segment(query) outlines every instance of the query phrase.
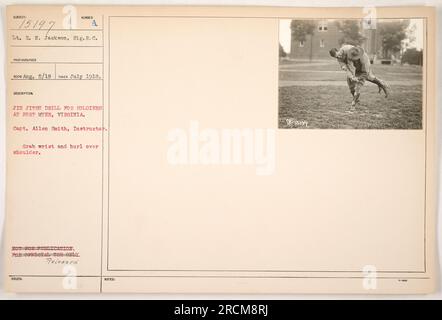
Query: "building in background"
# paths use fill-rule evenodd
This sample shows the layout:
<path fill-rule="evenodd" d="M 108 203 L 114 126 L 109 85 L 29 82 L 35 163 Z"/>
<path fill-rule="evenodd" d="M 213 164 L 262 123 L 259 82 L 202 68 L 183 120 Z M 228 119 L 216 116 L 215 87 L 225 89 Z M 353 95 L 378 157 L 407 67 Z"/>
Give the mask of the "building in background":
<path fill-rule="evenodd" d="M 312 60 L 317 60 L 330 59 L 329 50 L 332 48 L 338 48 L 345 43 L 361 45 L 369 56 L 372 63 L 379 62 L 390 63 L 391 61 L 400 62 L 404 52 L 408 49 L 410 42 L 410 33 L 416 33 L 416 29 L 398 26 L 402 23 L 408 26 L 408 21 L 388 21 L 344 20 L 292 20 L 289 58 L 293 59 Z M 402 33 L 403 39 L 398 41 L 399 48 L 393 47 L 389 41 L 402 36 L 398 34 L 390 34 L 393 32 Z"/>
<path fill-rule="evenodd" d="M 339 41 L 342 35 L 338 29 L 338 25 L 332 20 L 313 20 L 308 22 L 314 23 L 314 29 L 312 35 L 306 35 L 305 39 L 299 40 L 292 32 L 291 42 L 290 58 L 297 59 L 310 59 L 314 60 L 319 59 L 329 59 L 329 51 L 331 48 L 340 46 Z"/>

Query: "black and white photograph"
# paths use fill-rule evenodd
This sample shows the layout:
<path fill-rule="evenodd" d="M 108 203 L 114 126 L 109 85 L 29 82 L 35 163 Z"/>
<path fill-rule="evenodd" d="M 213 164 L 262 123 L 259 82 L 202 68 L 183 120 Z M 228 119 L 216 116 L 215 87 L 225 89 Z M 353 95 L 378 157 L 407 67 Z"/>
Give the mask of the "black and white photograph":
<path fill-rule="evenodd" d="M 345 20 L 323 19 L 308 20 L 282 19 L 279 25 L 279 129 L 422 129 L 423 97 L 424 40 L 424 19 L 359 19 Z"/>

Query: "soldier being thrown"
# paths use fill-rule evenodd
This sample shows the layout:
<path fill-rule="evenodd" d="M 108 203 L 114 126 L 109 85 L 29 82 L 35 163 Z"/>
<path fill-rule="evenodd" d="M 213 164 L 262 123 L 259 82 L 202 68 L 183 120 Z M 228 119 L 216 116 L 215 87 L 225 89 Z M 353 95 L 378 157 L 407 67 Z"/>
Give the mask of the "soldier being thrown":
<path fill-rule="evenodd" d="M 331 49 L 329 52 L 332 57 L 337 59 L 342 69 L 347 72 L 347 83 L 353 98 L 351 106 L 351 110 L 354 110 L 359 101 L 361 88 L 364 84 L 366 80 L 377 85 L 379 89 L 379 94 L 381 90 L 385 93 L 385 97 L 388 97 L 391 91 L 389 85 L 384 81 L 375 76 L 372 71 L 369 57 L 361 47 L 350 45 L 343 45 L 339 50 L 335 48 Z"/>

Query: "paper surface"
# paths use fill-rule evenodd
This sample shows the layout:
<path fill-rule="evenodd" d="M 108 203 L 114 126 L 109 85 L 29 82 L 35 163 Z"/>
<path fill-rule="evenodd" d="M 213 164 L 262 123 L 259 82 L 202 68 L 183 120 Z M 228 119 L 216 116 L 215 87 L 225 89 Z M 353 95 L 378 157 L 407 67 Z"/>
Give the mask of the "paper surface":
<path fill-rule="evenodd" d="M 10 6 L 7 10 L 7 155 L 6 286 L 12 292 L 109 292 L 320 293 L 429 293 L 435 290 L 435 110 L 435 50 L 435 11 L 428 7 L 378 8 L 374 18 L 361 8 L 314 8 L 26 6 Z M 356 110 L 346 110 L 351 101 L 344 72 L 332 57 L 320 55 L 330 44 L 333 21 L 386 21 L 411 19 L 416 26 L 407 39 L 423 53 L 421 66 L 404 65 L 389 57 L 390 65 L 374 62 L 374 73 L 391 84 L 392 94 L 385 100 L 370 83 L 363 86 Z M 315 32 L 301 40 L 287 30 L 289 40 L 282 38 L 291 21 L 313 21 Z M 278 50 L 280 43 L 291 45 L 289 56 L 283 58 Z M 402 47 L 395 52 L 403 57 L 408 48 Z M 337 98 L 339 102 L 334 110 L 329 107 Z"/>

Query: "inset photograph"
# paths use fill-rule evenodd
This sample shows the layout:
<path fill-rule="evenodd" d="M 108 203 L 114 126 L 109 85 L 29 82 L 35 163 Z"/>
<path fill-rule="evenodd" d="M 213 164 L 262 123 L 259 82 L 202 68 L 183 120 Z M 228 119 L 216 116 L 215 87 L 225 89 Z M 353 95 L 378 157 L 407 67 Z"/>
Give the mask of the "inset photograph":
<path fill-rule="evenodd" d="M 331 20 L 327 19 L 307 20 L 281 19 L 279 29 L 279 129 L 422 129 L 424 42 L 424 19 Z"/>

